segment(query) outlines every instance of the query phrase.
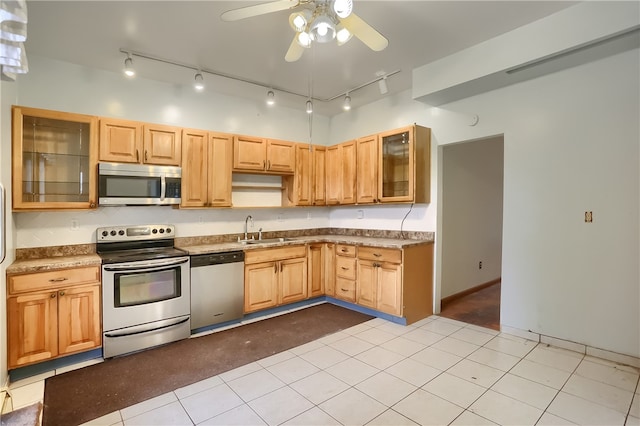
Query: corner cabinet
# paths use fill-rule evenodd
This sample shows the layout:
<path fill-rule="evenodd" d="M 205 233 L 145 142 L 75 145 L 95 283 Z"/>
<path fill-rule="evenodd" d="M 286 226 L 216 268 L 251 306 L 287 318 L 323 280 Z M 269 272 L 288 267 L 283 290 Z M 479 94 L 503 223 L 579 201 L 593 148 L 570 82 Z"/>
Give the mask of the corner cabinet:
<path fill-rule="evenodd" d="M 8 368 L 11 369 L 79 352 L 93 349 L 101 346 L 100 282 L 100 270 L 98 266 L 7 276 L 8 292 L 7 302 L 8 358 Z"/>
<path fill-rule="evenodd" d="M 93 116 L 14 106 L 12 110 L 13 211 L 69 209 L 96 209 L 98 118 Z"/>
<path fill-rule="evenodd" d="M 378 134 L 379 146 L 378 161 L 379 165 L 378 174 L 378 200 L 384 203 L 403 202 L 426 203 L 430 202 L 430 129 L 416 125 Z"/>

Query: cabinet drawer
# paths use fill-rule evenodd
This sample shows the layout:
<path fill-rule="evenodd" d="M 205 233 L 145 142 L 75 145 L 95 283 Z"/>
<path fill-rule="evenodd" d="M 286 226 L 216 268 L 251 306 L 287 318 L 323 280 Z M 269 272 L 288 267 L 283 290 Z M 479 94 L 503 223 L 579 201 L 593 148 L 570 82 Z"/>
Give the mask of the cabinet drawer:
<path fill-rule="evenodd" d="M 356 247 L 351 245 L 340 244 L 336 244 L 336 254 L 340 256 L 346 256 L 355 257 L 356 253 Z"/>
<path fill-rule="evenodd" d="M 98 282 L 100 281 L 100 271 L 98 267 L 86 267 L 82 268 L 67 269 L 10 276 L 8 277 L 10 294 L 26 292 L 37 290 L 45 290 Z"/>
<path fill-rule="evenodd" d="M 356 278 L 356 259 L 354 258 L 340 256 L 336 256 L 336 276 L 348 279 L 355 280 Z"/>
<path fill-rule="evenodd" d="M 351 280 L 338 277 L 336 279 L 335 297 L 348 301 L 355 302 L 356 298 L 356 284 L 355 280 Z"/>
<path fill-rule="evenodd" d="M 358 257 L 361 259 L 382 261 L 392 263 L 401 263 L 402 259 L 402 251 L 398 249 L 394 249 L 373 247 L 360 247 L 358 253 Z"/>
<path fill-rule="evenodd" d="M 301 257 L 306 257 L 306 245 L 299 245 L 297 246 L 291 246 L 265 249 L 247 250 L 245 253 L 245 264 L 268 262 Z"/>

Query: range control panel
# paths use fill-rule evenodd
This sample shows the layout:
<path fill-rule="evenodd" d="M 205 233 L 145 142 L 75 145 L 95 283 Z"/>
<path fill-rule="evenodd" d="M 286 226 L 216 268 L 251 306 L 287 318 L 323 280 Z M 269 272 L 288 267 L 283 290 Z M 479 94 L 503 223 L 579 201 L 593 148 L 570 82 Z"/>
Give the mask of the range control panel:
<path fill-rule="evenodd" d="M 174 238 L 175 236 L 175 225 L 135 225 L 133 226 L 121 226 L 101 227 L 96 230 L 96 242 L 133 241 Z"/>

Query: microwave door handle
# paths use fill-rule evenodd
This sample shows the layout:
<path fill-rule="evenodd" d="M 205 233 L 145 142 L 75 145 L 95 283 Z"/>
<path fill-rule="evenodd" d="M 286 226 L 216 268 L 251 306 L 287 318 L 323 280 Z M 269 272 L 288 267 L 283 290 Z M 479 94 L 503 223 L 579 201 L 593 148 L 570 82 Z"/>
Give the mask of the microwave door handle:
<path fill-rule="evenodd" d="M 166 190 L 166 176 L 163 174 L 161 177 L 161 193 L 160 200 L 163 201 L 165 200 Z"/>
<path fill-rule="evenodd" d="M 175 266 L 180 265 L 189 261 L 188 257 L 180 258 L 180 261 L 171 260 L 162 262 L 144 263 L 139 263 L 135 265 L 119 264 L 115 264 L 104 266 L 104 271 L 146 271 L 153 270 L 170 266 Z"/>

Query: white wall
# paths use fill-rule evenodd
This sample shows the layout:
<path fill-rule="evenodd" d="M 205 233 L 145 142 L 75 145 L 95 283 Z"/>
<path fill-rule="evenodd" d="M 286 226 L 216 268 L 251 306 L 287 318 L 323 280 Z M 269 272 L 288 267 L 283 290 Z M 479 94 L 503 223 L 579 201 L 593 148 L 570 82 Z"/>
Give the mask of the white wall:
<path fill-rule="evenodd" d="M 331 123 L 331 143 L 358 135 L 414 122 L 432 128 L 434 143 L 446 144 L 504 134 L 504 205 L 501 321 L 504 325 L 573 341 L 629 355 L 640 356 L 640 274 L 638 263 L 640 256 L 639 97 L 640 51 L 635 49 L 597 61 L 435 108 L 413 101 L 407 93 L 368 105 L 350 114 L 333 117 Z M 421 229 L 436 230 L 437 203 L 432 203 L 425 208 Z M 584 224 L 584 211 L 593 211 L 594 223 Z M 473 114 L 480 115 L 477 126 L 468 125 Z M 439 195 L 432 192 L 432 200 L 437 201 Z M 435 155 L 431 167 L 438 167 Z M 436 300 L 440 291 L 437 279 Z M 337 213 L 331 212 L 331 223 Z"/>
<path fill-rule="evenodd" d="M 441 258 L 441 298 L 450 296 L 491 281 L 500 278 L 502 261 L 503 160 L 503 137 L 497 137 L 483 140 L 457 144 L 444 145 L 442 151 L 442 207 L 440 239 L 442 243 Z M 478 268 L 482 261 L 482 269 Z"/>
<path fill-rule="evenodd" d="M 16 94 L 10 102 L 25 106 L 167 124 L 200 129 L 260 136 L 303 142 L 309 142 L 308 116 L 304 110 L 300 111 L 278 107 L 271 108 L 260 102 L 213 93 L 195 93 L 190 86 L 179 86 L 138 78 L 129 80 L 120 74 L 100 71 L 33 55 L 30 59 L 30 72 L 18 80 Z M 95 228 L 102 226 L 156 222 L 176 224 L 177 237 L 243 232 L 245 217 L 250 213 L 254 219 L 254 230 L 275 231 L 287 229 L 302 229 L 329 226 L 328 210 L 324 208 L 294 209 L 216 209 L 178 210 L 168 207 L 99 207 L 96 211 L 16 213 L 16 247 L 21 248 L 68 244 L 79 244 L 95 242 Z M 312 142 L 323 145 L 328 143 L 329 121 L 326 117 L 314 115 Z M 3 158 L 10 158 L 10 136 L 3 148 Z M 280 194 L 269 194 L 279 201 Z M 10 120 L 10 115 L 2 117 Z"/>

